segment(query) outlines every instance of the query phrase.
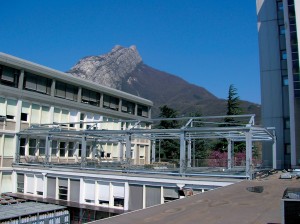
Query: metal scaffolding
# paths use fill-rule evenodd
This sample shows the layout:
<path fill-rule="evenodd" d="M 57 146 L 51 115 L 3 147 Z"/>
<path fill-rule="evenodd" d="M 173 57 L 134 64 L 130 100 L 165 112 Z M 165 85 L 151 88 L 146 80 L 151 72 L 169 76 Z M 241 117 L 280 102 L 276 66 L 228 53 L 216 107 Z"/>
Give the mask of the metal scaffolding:
<path fill-rule="evenodd" d="M 120 144 L 120 157 L 123 157 L 122 146 L 125 146 L 125 159 L 130 162 L 131 154 L 131 139 L 145 139 L 151 141 L 150 147 L 152 152 L 150 154 L 152 163 L 156 161 L 156 141 L 167 139 L 177 139 L 180 143 L 180 155 L 179 174 L 184 176 L 186 167 L 191 167 L 192 153 L 192 141 L 198 139 L 226 139 L 228 142 L 228 159 L 227 168 L 231 170 L 232 166 L 233 146 L 234 142 L 246 142 L 246 176 L 251 179 L 252 177 L 252 148 L 253 142 L 257 142 L 269 141 L 273 143 L 273 151 L 276 151 L 276 137 L 274 128 L 267 128 L 254 125 L 254 119 L 255 115 L 235 115 L 233 116 L 213 116 L 193 117 L 171 118 L 148 119 L 134 120 L 113 120 L 113 122 L 121 122 L 134 124 L 129 128 L 122 130 L 108 130 L 98 129 L 100 123 L 105 123 L 105 121 L 79 122 L 67 123 L 59 123 L 45 124 L 31 127 L 18 133 L 15 162 L 20 163 L 20 152 L 19 150 L 20 138 L 26 136 L 36 136 L 46 138 L 45 163 L 49 163 L 51 154 L 50 149 L 51 142 L 53 138 L 60 139 L 70 139 L 76 141 L 81 142 L 81 164 L 82 168 L 86 162 L 86 145 L 87 141 L 100 142 L 114 142 Z M 176 121 L 181 124 L 181 128 L 171 129 L 141 129 L 139 124 L 144 123 L 155 126 L 154 124 L 163 121 Z M 89 124 L 89 128 L 84 130 L 71 130 L 67 128 L 69 124 L 82 124 L 84 123 Z M 232 118 L 235 122 L 225 123 L 224 118 Z M 94 159 L 97 155 L 96 152 L 91 153 Z M 275 166 L 276 158 L 273 158 L 273 169 Z"/>

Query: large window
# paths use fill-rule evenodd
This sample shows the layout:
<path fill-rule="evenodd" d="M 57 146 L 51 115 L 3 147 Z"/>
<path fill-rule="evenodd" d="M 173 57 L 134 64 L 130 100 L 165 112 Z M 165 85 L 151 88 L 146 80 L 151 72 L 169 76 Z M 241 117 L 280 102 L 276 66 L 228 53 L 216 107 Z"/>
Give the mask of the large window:
<path fill-rule="evenodd" d="M 66 142 L 60 142 L 59 147 L 59 156 L 61 157 L 65 157 L 66 153 Z"/>
<path fill-rule="evenodd" d="M 82 103 L 91 104 L 89 105 L 99 106 L 100 104 L 100 93 L 98 93 L 94 91 L 88 90 L 83 88 L 82 91 Z"/>
<path fill-rule="evenodd" d="M 26 142 L 26 138 L 21 138 L 20 141 L 20 151 L 19 152 L 20 156 L 25 156 Z"/>
<path fill-rule="evenodd" d="M 135 104 L 131 102 L 124 100 L 122 100 L 122 112 L 128 113 L 130 114 L 134 114 L 135 110 Z"/>
<path fill-rule="evenodd" d="M 36 145 L 37 147 L 36 140 L 37 139 L 29 139 L 29 155 L 34 156 L 35 156 L 36 150 Z"/>
<path fill-rule="evenodd" d="M 18 86 L 19 77 L 20 71 L 16 69 L 11 68 L 6 66 L 0 65 L 0 82 L 1 84 L 17 88 Z"/>
<path fill-rule="evenodd" d="M 119 108 L 119 100 L 118 98 L 106 95 L 104 95 L 103 100 L 103 106 L 104 108 L 108 108 L 114 110 L 118 110 Z"/>
<path fill-rule="evenodd" d="M 63 98 L 68 100 L 77 101 L 78 87 L 68 84 L 58 81 L 56 81 L 55 94 L 56 98 L 57 97 Z"/>
<path fill-rule="evenodd" d="M 136 109 L 138 109 L 137 114 L 138 116 L 147 117 L 148 117 L 148 107 L 147 106 L 139 105 L 138 104 L 138 108 Z"/>
<path fill-rule="evenodd" d="M 52 80 L 44 77 L 25 72 L 24 77 L 24 84 L 23 88 L 27 90 L 32 91 L 38 92 L 44 94 L 50 95 L 51 91 L 51 86 Z"/>

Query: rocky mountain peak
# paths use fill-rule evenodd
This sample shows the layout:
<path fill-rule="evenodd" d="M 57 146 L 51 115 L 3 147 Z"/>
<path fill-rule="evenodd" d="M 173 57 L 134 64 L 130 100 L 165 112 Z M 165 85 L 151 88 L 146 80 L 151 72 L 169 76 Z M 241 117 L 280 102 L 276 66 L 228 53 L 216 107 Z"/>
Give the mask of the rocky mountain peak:
<path fill-rule="evenodd" d="M 122 80 L 129 74 L 141 63 L 142 63 L 142 59 L 137 50 L 136 46 L 133 45 L 128 48 L 118 45 L 117 45 L 112 48 L 112 50 L 106 54 L 97 56 L 89 56 L 82 59 L 74 66 L 67 72 L 75 76 L 95 82 L 112 88 L 121 89 Z"/>

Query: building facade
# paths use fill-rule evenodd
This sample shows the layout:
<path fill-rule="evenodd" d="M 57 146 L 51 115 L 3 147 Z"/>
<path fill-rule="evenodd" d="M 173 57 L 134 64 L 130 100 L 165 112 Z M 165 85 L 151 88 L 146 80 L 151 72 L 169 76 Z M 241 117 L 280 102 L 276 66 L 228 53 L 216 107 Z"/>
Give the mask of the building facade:
<path fill-rule="evenodd" d="M 121 130 L 130 128 L 133 124 L 130 120 L 144 119 L 151 118 L 151 112 L 152 102 L 145 99 L 74 77 L 72 75 L 61 72 L 27 61 L 2 53 L 0 53 L 0 192 L 12 192 L 14 180 L 12 176 L 12 164 L 16 158 L 16 148 L 19 143 L 19 160 L 26 162 L 40 162 L 45 161 L 45 139 L 37 136 L 26 136 L 18 139 L 17 133 L 35 125 L 60 123 L 67 130 L 81 130 L 94 129 Z M 64 163 L 80 162 L 81 156 L 81 143 L 72 140 L 60 139 L 51 139 L 51 162 Z M 97 157 L 103 161 L 115 161 L 124 159 L 123 147 L 120 142 L 108 141 L 95 144 L 91 142 L 86 142 L 86 158 L 94 159 L 97 152 Z M 131 143 L 132 149 L 131 158 L 134 164 L 146 164 L 150 162 L 150 144 L 148 140 L 132 139 Z M 152 128 L 149 124 L 141 123 L 140 128 Z M 129 121 L 120 123 L 120 119 Z"/>
<path fill-rule="evenodd" d="M 262 126 L 276 127 L 277 143 L 277 149 L 275 153 L 277 168 L 294 168 L 299 167 L 300 163 L 300 85 L 298 35 L 300 32 L 300 2 L 297 0 L 256 0 L 257 8 L 259 43 L 260 66 L 261 86 L 262 120 Z M 267 149 L 268 145 L 264 145 L 263 156 L 265 163 L 270 163 L 272 160 L 272 151 Z"/>

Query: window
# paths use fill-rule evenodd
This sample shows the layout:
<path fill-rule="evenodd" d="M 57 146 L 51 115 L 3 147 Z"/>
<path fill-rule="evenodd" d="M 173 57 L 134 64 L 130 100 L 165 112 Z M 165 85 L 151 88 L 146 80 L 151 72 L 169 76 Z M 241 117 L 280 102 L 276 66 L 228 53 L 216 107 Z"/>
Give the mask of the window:
<path fill-rule="evenodd" d="M 50 115 L 50 107 L 46 106 L 42 106 L 41 115 L 41 124 L 45 124 L 49 123 L 50 119 L 49 121 Z"/>
<path fill-rule="evenodd" d="M 39 142 L 39 156 L 45 156 L 45 147 L 46 143 L 44 139 L 40 139 Z"/>
<path fill-rule="evenodd" d="M 106 95 L 104 95 L 103 100 L 103 107 L 106 108 L 114 110 L 118 110 L 119 108 L 119 100 L 118 98 Z"/>
<path fill-rule="evenodd" d="M 32 104 L 31 109 L 31 113 L 30 120 L 31 124 L 39 124 L 40 122 L 40 105 L 34 104 Z"/>
<path fill-rule="evenodd" d="M 55 140 L 53 140 L 52 143 L 52 150 L 51 154 L 52 156 L 56 156 L 57 155 L 58 147 L 58 142 Z"/>
<path fill-rule="evenodd" d="M 32 74 L 28 72 L 25 72 L 24 75 L 24 84 L 23 88 L 26 90 L 37 92 L 44 94 L 50 95 L 51 91 L 51 86 L 52 80 L 44 77 Z"/>
<path fill-rule="evenodd" d="M 287 60 L 287 54 L 285 50 L 284 50 L 282 51 L 281 52 L 281 59 L 283 60 Z"/>
<path fill-rule="evenodd" d="M 286 31 L 285 26 L 284 25 L 280 25 L 279 28 L 280 35 L 285 35 Z"/>
<path fill-rule="evenodd" d="M 61 98 L 63 98 L 68 100 L 77 101 L 78 87 L 68 84 L 58 81 L 56 81 L 55 96 Z"/>
<path fill-rule="evenodd" d="M 29 139 L 29 155 L 34 156 L 35 156 L 36 150 L 36 139 Z"/>
<path fill-rule="evenodd" d="M 284 148 L 285 146 L 285 153 L 286 155 L 290 155 L 291 153 L 291 148 L 290 144 L 285 144 Z"/>
<path fill-rule="evenodd" d="M 68 200 L 68 179 L 59 179 L 59 189 L 58 196 L 60 200 Z"/>
<path fill-rule="evenodd" d="M 19 152 L 20 156 L 25 156 L 26 142 L 26 138 L 21 138 L 20 141 L 20 148 Z"/>
<path fill-rule="evenodd" d="M 17 100 L 13 100 L 9 99 L 7 101 L 6 117 L 8 119 L 14 120 L 16 115 L 17 107 Z"/>
<path fill-rule="evenodd" d="M 66 151 L 66 143 L 64 142 L 60 142 L 59 147 L 59 156 L 61 157 L 65 157 Z"/>
<path fill-rule="evenodd" d="M 134 114 L 135 112 L 135 104 L 131 102 L 124 100 L 122 100 L 122 112 L 128 113 L 130 114 Z"/>
<path fill-rule="evenodd" d="M 21 113 L 21 121 L 26 121 L 27 123 L 28 119 L 28 114 L 26 113 Z"/>
<path fill-rule="evenodd" d="M 20 71 L 16 69 L 11 68 L 6 66 L 0 65 L 0 83 L 8 86 L 17 88 L 18 86 L 19 77 Z"/>
<path fill-rule="evenodd" d="M 138 108 L 136 109 L 138 109 L 137 114 L 138 116 L 147 117 L 148 117 L 148 107 L 147 106 L 139 105 L 138 104 Z"/>
<path fill-rule="evenodd" d="M 94 91 L 88 90 L 83 88 L 82 91 L 82 103 L 91 104 L 89 105 L 99 106 L 100 104 L 100 93 L 98 93 Z"/>
<path fill-rule="evenodd" d="M 88 159 L 91 155 L 91 147 L 92 146 L 88 145 L 86 147 L 86 156 Z"/>
<path fill-rule="evenodd" d="M 79 144 L 78 147 L 78 157 L 81 157 L 82 148 L 82 144 Z"/>
<path fill-rule="evenodd" d="M 17 192 L 20 193 L 24 193 L 24 174 L 17 174 Z"/>
<path fill-rule="evenodd" d="M 114 206 L 119 207 L 124 207 L 124 198 L 114 198 Z"/>
<path fill-rule="evenodd" d="M 286 129 L 290 129 L 290 119 L 289 118 L 285 118 L 284 121 L 284 128 Z"/>
<path fill-rule="evenodd" d="M 29 120 L 29 115 L 28 117 L 30 109 L 30 104 L 26 102 L 22 102 L 21 115 L 21 121 L 23 121 L 28 122 Z"/>
<path fill-rule="evenodd" d="M 69 142 L 68 153 L 68 157 L 73 157 L 74 153 L 74 142 Z"/>
<path fill-rule="evenodd" d="M 283 86 L 288 86 L 288 76 L 283 76 Z"/>
<path fill-rule="evenodd" d="M 81 113 L 80 116 L 80 122 L 84 122 L 85 118 L 85 114 L 83 113 Z M 85 124 L 84 126 L 84 123 L 80 123 L 80 127 L 81 129 L 84 128 Z"/>

